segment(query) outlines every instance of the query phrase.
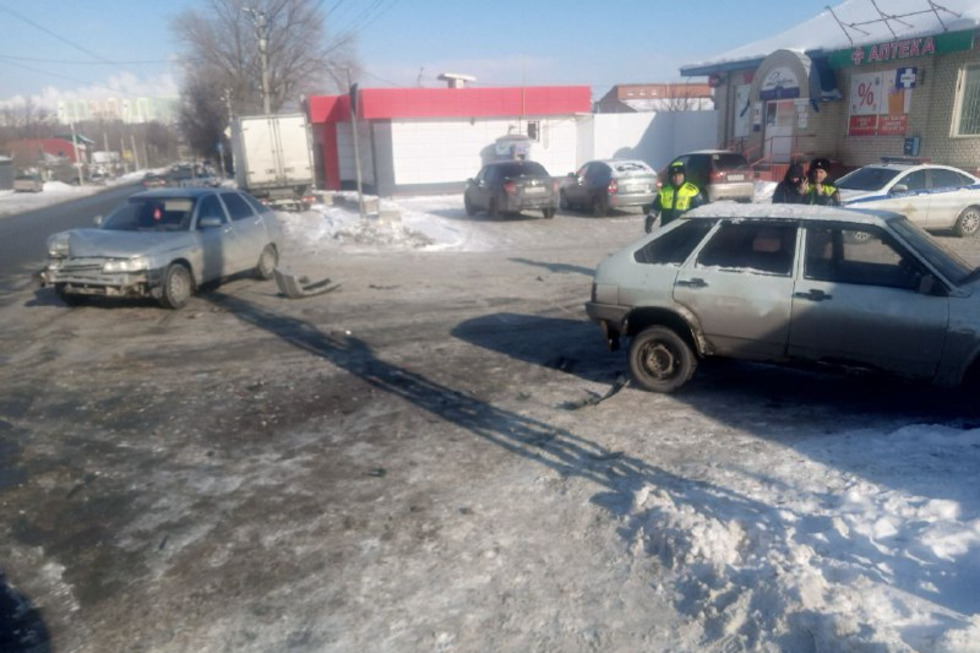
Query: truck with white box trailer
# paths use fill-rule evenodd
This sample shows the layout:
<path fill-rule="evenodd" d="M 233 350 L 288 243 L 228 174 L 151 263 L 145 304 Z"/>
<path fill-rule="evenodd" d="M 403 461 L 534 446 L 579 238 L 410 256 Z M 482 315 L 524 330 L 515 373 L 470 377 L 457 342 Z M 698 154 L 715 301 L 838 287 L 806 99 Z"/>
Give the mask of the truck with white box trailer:
<path fill-rule="evenodd" d="M 302 113 L 242 116 L 233 120 L 231 145 L 237 185 L 270 206 L 285 210 L 302 210 L 309 207 L 313 200 L 312 192 L 315 185 L 311 135 L 306 115 Z"/>

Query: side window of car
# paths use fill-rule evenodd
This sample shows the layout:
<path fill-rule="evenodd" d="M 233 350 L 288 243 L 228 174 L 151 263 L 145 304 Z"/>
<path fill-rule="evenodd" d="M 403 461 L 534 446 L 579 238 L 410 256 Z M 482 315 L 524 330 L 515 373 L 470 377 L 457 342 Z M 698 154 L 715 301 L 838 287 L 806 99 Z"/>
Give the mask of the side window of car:
<path fill-rule="evenodd" d="M 203 198 L 198 202 L 197 215 L 197 228 L 201 229 L 201 220 L 204 218 L 219 218 L 223 224 L 228 221 L 224 208 L 216 196 L 210 195 Z"/>
<path fill-rule="evenodd" d="M 269 207 L 263 204 L 257 199 L 251 195 L 244 193 L 240 194 L 252 207 L 257 213 L 262 214 L 271 210 Z"/>
<path fill-rule="evenodd" d="M 804 265 L 804 277 L 808 279 L 846 284 L 881 286 L 916 291 L 924 275 L 928 272 L 915 257 L 893 240 L 887 233 L 876 227 L 858 230 L 850 226 L 808 227 L 806 237 L 806 253 Z"/>
<path fill-rule="evenodd" d="M 907 186 L 909 191 L 917 191 L 926 189 L 928 187 L 927 182 L 926 170 L 918 170 L 910 173 L 901 178 L 897 182 L 897 184 L 903 184 Z"/>
<path fill-rule="evenodd" d="M 790 276 L 795 255 L 796 232 L 797 228 L 795 224 L 754 222 L 744 222 L 724 223 L 699 253 L 696 266 L 719 268 L 751 273 Z"/>
<path fill-rule="evenodd" d="M 970 184 L 969 178 L 959 174 L 954 171 L 940 168 L 931 169 L 932 179 L 932 187 L 937 189 L 944 188 L 946 189 L 962 187 Z"/>
<path fill-rule="evenodd" d="M 679 266 L 684 263 L 714 225 L 716 221 L 706 220 L 683 220 L 678 226 L 666 232 L 648 243 L 634 253 L 634 258 L 638 263 L 653 264 L 665 264 Z"/>
<path fill-rule="evenodd" d="M 224 202 L 233 221 L 256 217 L 255 211 L 249 205 L 238 193 L 221 193 L 221 198 Z"/>

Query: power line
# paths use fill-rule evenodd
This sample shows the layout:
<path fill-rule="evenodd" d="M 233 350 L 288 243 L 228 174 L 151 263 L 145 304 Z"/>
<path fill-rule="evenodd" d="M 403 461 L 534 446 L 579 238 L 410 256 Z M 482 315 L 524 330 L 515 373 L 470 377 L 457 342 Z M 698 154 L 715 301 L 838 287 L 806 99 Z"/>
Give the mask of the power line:
<path fill-rule="evenodd" d="M 114 63 L 80 45 L 69 40 L 24 16 L 6 7 L 0 6 L 0 10 L 50 35 L 59 40 L 104 63 Z"/>
<path fill-rule="evenodd" d="M 63 65 L 123 65 L 166 65 L 172 62 L 165 60 L 121 61 L 87 61 L 46 59 L 0 54 L 0 59 L 12 61 L 26 61 L 38 63 L 47 63 Z"/>

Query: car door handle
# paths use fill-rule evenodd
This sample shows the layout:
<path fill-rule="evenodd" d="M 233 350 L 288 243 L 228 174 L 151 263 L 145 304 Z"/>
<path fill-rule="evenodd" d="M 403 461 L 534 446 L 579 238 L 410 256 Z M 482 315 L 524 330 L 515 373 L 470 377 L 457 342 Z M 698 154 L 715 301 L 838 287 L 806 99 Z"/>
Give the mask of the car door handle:
<path fill-rule="evenodd" d="M 812 289 L 807 292 L 797 292 L 793 294 L 794 298 L 805 299 L 815 301 L 822 301 L 832 299 L 832 295 L 818 289 Z"/>
<path fill-rule="evenodd" d="M 678 280 L 675 285 L 697 288 L 703 288 L 709 285 L 701 278 L 693 278 L 688 280 Z"/>

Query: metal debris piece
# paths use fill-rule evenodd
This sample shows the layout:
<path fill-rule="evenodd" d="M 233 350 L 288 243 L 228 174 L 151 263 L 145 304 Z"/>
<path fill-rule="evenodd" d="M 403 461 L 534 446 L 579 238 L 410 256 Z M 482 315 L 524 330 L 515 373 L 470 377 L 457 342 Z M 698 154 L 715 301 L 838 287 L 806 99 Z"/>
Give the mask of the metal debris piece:
<path fill-rule="evenodd" d="M 340 287 L 340 283 L 333 283 L 331 279 L 327 278 L 313 283 L 308 283 L 307 277 L 298 277 L 281 271 L 277 268 L 274 273 L 277 286 L 282 294 L 291 299 L 295 299 L 323 294 L 335 290 Z"/>

